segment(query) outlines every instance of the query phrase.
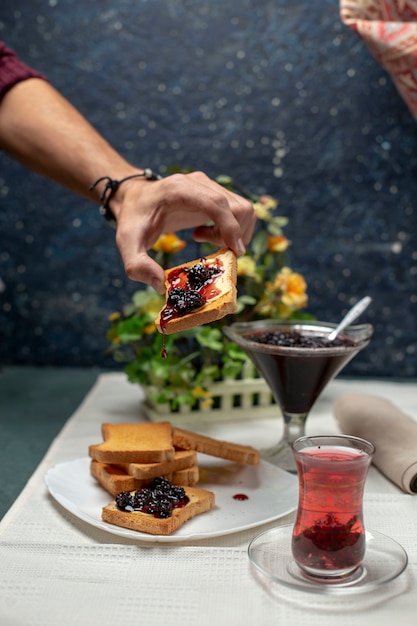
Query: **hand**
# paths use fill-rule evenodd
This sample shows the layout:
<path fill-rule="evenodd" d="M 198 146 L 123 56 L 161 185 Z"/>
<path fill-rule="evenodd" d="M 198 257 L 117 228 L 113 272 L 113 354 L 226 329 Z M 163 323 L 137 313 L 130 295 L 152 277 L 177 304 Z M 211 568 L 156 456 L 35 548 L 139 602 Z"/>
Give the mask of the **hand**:
<path fill-rule="evenodd" d="M 201 172 L 194 172 L 187 174 L 176 174 L 157 181 L 146 181 L 140 178 L 127 181 L 121 186 L 109 204 L 117 220 L 117 229 L 116 240 L 124 265 L 127 277 L 151 285 L 161 294 L 165 291 L 163 270 L 147 253 L 161 234 L 194 227 L 193 238 L 199 242 L 209 242 L 220 247 L 230 247 L 239 257 L 245 253 L 245 247 L 250 241 L 256 221 L 256 217 L 253 206 L 248 200 L 224 188 Z"/>

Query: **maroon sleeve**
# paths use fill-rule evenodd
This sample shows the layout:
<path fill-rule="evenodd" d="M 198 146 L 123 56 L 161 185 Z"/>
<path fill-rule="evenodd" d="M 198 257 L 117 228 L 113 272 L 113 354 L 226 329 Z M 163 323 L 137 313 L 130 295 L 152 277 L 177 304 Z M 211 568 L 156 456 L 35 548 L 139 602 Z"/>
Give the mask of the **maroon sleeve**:
<path fill-rule="evenodd" d="M 0 101 L 8 90 L 20 81 L 35 77 L 45 79 L 45 77 L 40 73 L 23 63 L 11 49 L 8 49 L 4 43 L 0 41 Z"/>

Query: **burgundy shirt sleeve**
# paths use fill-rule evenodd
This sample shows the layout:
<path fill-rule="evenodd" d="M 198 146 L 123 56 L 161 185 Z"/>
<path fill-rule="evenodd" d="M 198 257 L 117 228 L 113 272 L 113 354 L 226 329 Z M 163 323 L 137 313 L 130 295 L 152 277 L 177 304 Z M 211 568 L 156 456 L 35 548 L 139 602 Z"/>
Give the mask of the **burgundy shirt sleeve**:
<path fill-rule="evenodd" d="M 4 43 L 0 40 L 0 101 L 8 90 L 14 86 L 18 82 L 34 77 L 46 80 L 44 76 L 40 73 L 23 63 L 11 49 L 8 49 Z"/>

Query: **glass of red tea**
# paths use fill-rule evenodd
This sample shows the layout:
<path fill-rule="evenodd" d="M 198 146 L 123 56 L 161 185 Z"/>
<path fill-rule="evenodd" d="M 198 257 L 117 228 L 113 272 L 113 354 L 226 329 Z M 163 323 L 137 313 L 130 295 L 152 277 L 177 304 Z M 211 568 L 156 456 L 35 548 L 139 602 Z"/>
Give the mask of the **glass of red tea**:
<path fill-rule="evenodd" d="M 352 575 L 360 566 L 364 558 L 366 542 L 363 514 L 363 495 L 366 478 L 374 451 L 373 444 L 360 438 L 346 435 L 324 435 L 299 438 L 292 443 L 292 449 L 296 462 L 299 481 L 299 497 L 296 521 L 292 533 L 292 552 L 294 560 L 305 576 L 315 579 L 339 580 Z"/>

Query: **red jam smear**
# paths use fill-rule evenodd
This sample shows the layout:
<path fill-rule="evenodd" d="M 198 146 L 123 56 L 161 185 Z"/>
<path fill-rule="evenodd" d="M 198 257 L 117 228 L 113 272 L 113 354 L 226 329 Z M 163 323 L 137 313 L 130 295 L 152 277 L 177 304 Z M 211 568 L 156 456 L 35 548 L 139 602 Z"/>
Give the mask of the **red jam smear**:
<path fill-rule="evenodd" d="M 238 493 L 234 495 L 233 494 L 233 499 L 239 501 L 244 501 L 249 499 L 249 498 L 246 494 L 242 493 Z"/>

